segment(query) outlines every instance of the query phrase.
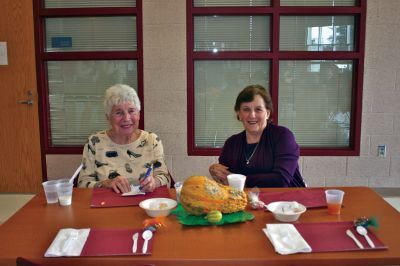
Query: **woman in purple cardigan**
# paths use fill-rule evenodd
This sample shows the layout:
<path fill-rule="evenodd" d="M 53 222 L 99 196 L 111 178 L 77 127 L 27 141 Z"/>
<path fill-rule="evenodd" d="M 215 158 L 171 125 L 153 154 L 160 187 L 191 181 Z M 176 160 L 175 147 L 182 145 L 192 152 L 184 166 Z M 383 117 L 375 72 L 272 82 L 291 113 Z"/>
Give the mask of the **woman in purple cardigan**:
<path fill-rule="evenodd" d="M 210 166 L 209 171 L 212 177 L 218 182 L 223 184 L 227 184 L 227 175 L 231 173 L 236 173 L 246 175 L 246 187 L 305 187 L 305 183 L 300 173 L 298 165 L 299 152 L 299 147 L 292 132 L 288 129 L 284 127 L 275 125 L 270 122 L 270 117 L 272 110 L 272 100 L 268 91 L 263 87 L 259 85 L 250 85 L 243 89 L 237 97 L 234 109 L 237 115 L 237 119 L 242 122 L 245 130 L 227 139 L 225 143 L 219 158 L 219 162 Z"/>

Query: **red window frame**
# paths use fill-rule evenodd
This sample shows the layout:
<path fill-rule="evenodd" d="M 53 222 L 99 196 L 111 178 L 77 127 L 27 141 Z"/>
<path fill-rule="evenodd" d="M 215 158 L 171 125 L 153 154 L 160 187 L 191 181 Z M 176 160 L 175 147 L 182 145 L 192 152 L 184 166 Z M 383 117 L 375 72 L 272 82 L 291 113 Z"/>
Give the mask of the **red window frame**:
<path fill-rule="evenodd" d="M 143 47 L 142 24 L 142 0 L 136 0 L 136 7 L 113 7 L 75 8 L 44 8 L 44 0 L 33 0 L 34 21 L 36 54 L 37 81 L 38 87 L 39 116 L 42 151 L 46 154 L 81 154 L 83 150 L 83 145 L 79 146 L 54 146 L 51 142 L 51 135 L 49 103 L 48 92 L 49 94 L 46 65 L 46 61 L 81 60 L 137 60 L 137 75 L 138 95 L 141 101 L 142 110 L 144 110 L 143 91 Z M 121 51 L 65 52 L 45 52 L 45 32 L 44 30 L 45 19 L 51 17 L 83 17 L 86 16 L 136 16 L 137 51 Z M 140 115 L 140 128 L 144 129 L 144 112 L 142 111 Z"/>
<path fill-rule="evenodd" d="M 271 61 L 270 75 L 271 93 L 274 106 L 273 120 L 279 124 L 278 118 L 279 70 L 279 60 L 353 60 L 354 66 L 351 106 L 350 131 L 350 146 L 345 148 L 315 148 L 301 147 L 301 156 L 356 156 L 360 154 L 361 119 L 362 107 L 362 93 L 364 64 L 365 42 L 366 12 L 366 0 L 358 0 L 356 6 L 350 7 L 294 7 L 280 6 L 280 0 L 271 0 L 271 6 L 267 7 L 193 7 L 193 0 L 187 0 L 187 83 L 187 107 L 188 113 L 187 117 L 188 135 L 187 139 L 188 155 L 201 156 L 219 156 L 221 148 L 200 148 L 195 146 L 195 136 L 194 65 L 195 60 L 250 60 L 262 59 Z M 209 52 L 194 52 L 194 28 L 193 24 L 194 16 L 199 16 L 213 15 L 266 15 L 271 16 L 271 52 L 221 52 L 217 53 Z M 354 15 L 356 19 L 355 24 L 355 46 L 354 51 L 348 52 L 340 51 L 336 52 L 279 51 L 279 29 L 280 17 L 286 15 L 302 15 L 306 16 L 331 15 Z"/>

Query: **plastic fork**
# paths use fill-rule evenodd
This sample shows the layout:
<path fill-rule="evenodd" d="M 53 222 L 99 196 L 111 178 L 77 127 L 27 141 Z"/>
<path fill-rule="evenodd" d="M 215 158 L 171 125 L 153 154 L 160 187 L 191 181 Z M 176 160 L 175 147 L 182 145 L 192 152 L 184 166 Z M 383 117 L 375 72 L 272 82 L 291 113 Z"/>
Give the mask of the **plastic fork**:
<path fill-rule="evenodd" d="M 139 234 L 137 231 L 136 233 L 134 233 L 132 237 L 133 241 L 132 252 L 135 253 L 137 252 L 137 246 Z"/>

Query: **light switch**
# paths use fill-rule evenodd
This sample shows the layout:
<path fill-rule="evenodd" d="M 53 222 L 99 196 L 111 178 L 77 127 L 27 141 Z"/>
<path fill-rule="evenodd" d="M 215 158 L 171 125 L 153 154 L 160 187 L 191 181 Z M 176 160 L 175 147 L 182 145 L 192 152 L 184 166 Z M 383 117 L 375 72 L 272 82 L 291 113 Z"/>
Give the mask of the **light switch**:
<path fill-rule="evenodd" d="M 5 42 L 0 42 L 0 65 L 8 65 L 7 48 L 7 43 Z"/>
<path fill-rule="evenodd" d="M 378 145 L 378 157 L 386 157 L 386 145 Z"/>

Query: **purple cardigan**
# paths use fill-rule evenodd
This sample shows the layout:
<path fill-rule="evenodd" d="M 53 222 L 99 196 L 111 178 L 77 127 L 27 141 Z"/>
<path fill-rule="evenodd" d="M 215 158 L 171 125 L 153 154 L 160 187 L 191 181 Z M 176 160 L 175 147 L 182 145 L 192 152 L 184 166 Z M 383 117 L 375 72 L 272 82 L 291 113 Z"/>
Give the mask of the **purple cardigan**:
<path fill-rule="evenodd" d="M 268 123 L 262 134 L 258 147 L 248 165 L 246 165 L 245 156 L 246 136 L 245 131 L 234 135 L 227 139 L 225 143 L 219 158 L 219 163 L 229 167 L 229 171 L 233 173 L 243 174 L 247 176 L 246 183 L 246 187 L 305 187 L 305 183 L 299 171 L 298 162 L 300 151 L 299 147 L 292 132 L 288 129 L 284 127 L 275 125 Z"/>

